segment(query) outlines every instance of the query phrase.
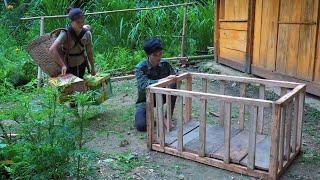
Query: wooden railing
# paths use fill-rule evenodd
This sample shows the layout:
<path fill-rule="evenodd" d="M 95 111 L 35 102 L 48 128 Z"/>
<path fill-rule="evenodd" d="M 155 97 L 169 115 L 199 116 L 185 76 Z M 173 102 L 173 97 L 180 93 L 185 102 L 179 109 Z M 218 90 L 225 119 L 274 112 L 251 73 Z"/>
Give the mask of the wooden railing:
<path fill-rule="evenodd" d="M 289 165 L 300 150 L 301 146 L 301 129 L 304 101 L 305 85 L 297 83 L 230 76 L 195 73 L 185 73 L 180 75 L 176 78 L 160 82 L 152 85 L 147 88 L 147 117 L 148 147 L 151 149 L 175 155 L 217 167 L 253 176 L 266 178 L 277 179 Z M 238 118 L 240 131 L 245 129 L 245 108 L 251 108 L 251 117 L 247 128 L 249 132 L 248 140 L 248 153 L 246 166 L 238 164 L 232 163 L 230 158 L 231 154 L 230 150 L 231 138 L 231 110 L 233 105 L 239 106 L 239 114 Z M 210 157 L 206 154 L 207 115 L 208 101 L 218 102 L 220 106 L 219 110 L 220 112 L 219 123 L 224 127 L 224 152 L 222 160 L 220 160 Z M 263 171 L 255 168 L 256 148 L 257 134 L 264 134 L 264 125 L 266 120 L 263 113 L 265 108 L 272 109 L 272 118 L 268 119 L 271 123 L 271 141 L 269 171 Z M 183 138 L 184 134 L 184 125 L 191 120 L 192 100 L 199 100 L 199 148 L 197 153 L 188 152 L 184 148 Z M 172 120 L 171 111 L 172 106 L 171 101 L 172 96 L 176 96 L 177 100 L 175 106 L 178 111 L 177 116 L 177 148 L 166 146 L 165 139 L 165 134 L 170 131 L 168 127 Z M 277 101 L 265 100 L 265 96 L 266 86 L 271 87 L 281 88 L 281 97 Z M 239 97 L 226 94 L 226 82 L 230 81 L 240 83 Z M 259 99 L 250 98 L 246 96 L 246 89 L 248 84 L 257 84 L 259 87 Z M 220 90 L 219 94 L 208 93 L 208 85 L 211 80 L 219 81 L 220 86 Z M 192 82 L 193 78 L 201 78 L 201 91 L 193 91 Z M 165 118 L 164 109 L 163 96 L 166 96 L 166 102 L 167 118 Z M 178 88 L 174 89 L 168 88 L 171 83 L 176 83 Z M 157 117 L 155 120 L 154 111 L 154 103 L 156 102 Z M 179 88 L 182 83 L 184 83 L 185 89 Z M 156 126 L 153 124 L 156 119 Z"/>

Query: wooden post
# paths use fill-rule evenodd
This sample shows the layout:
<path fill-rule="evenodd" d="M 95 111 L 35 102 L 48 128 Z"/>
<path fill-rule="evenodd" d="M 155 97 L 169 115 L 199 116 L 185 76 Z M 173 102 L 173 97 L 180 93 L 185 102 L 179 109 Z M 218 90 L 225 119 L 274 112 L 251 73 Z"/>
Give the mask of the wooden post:
<path fill-rule="evenodd" d="M 285 144 L 284 153 L 286 160 L 289 160 L 290 158 L 290 154 L 291 150 L 290 147 L 291 141 L 290 143 L 291 139 L 291 129 L 292 113 L 292 103 L 291 101 L 288 105 L 287 112 L 286 112 L 285 129 Z"/>
<path fill-rule="evenodd" d="M 279 131 L 280 131 L 279 137 L 280 135 L 279 144 L 279 156 L 278 154 L 279 165 L 278 167 L 281 169 L 283 166 L 283 161 L 284 155 L 283 157 L 284 151 L 284 141 L 285 125 L 286 112 L 286 108 L 285 106 L 281 108 L 281 114 L 280 123 L 280 127 Z M 287 93 L 287 89 L 282 87 L 281 90 L 281 97 L 285 95 Z"/>
<path fill-rule="evenodd" d="M 200 119 L 199 134 L 200 140 L 199 155 L 200 157 L 204 157 L 205 156 L 206 138 L 206 123 L 207 105 L 207 100 L 205 99 L 200 99 Z M 207 79 L 203 78 L 202 79 L 202 92 L 207 92 Z"/>
<path fill-rule="evenodd" d="M 177 99 L 178 116 L 177 124 L 178 132 L 177 136 L 178 144 L 178 149 L 181 153 L 183 150 L 183 97 L 178 96 Z"/>
<path fill-rule="evenodd" d="M 239 119 L 238 120 L 240 125 L 240 129 L 242 130 L 244 129 L 245 115 L 245 106 L 244 104 L 240 104 L 239 111 L 239 117 L 238 117 Z M 244 83 L 240 83 L 240 97 L 246 97 L 246 84 Z"/>
<path fill-rule="evenodd" d="M 38 80 L 37 85 L 38 89 L 40 87 L 42 87 L 43 83 L 43 73 L 40 67 L 38 65 L 37 81 Z M 45 27 L 44 21 L 44 17 L 41 17 L 40 22 L 40 36 L 44 35 L 44 25 Z"/>
<path fill-rule="evenodd" d="M 200 119 L 199 134 L 200 144 L 199 151 L 199 155 L 200 157 L 204 157 L 205 156 L 206 142 L 206 122 L 207 104 L 207 100 L 205 99 L 200 99 Z"/>
<path fill-rule="evenodd" d="M 215 6 L 214 11 L 215 9 L 214 20 L 214 43 L 215 53 L 214 51 L 215 59 L 218 63 L 219 61 L 219 51 L 220 51 L 219 47 L 220 31 L 219 17 L 220 7 L 220 0 L 215 0 Z"/>
<path fill-rule="evenodd" d="M 258 108 L 258 119 L 257 128 L 258 133 L 262 134 L 263 133 L 264 117 L 264 107 L 260 106 Z M 265 99 L 265 86 L 262 84 L 260 84 L 259 91 L 259 99 Z"/>
<path fill-rule="evenodd" d="M 297 129 L 298 121 L 299 113 L 298 115 L 299 109 L 299 96 L 298 94 L 295 98 L 294 103 L 294 109 L 292 127 L 293 125 L 292 144 L 292 152 L 295 153 L 296 151 L 297 145 L 296 141 L 297 143 Z"/>
<path fill-rule="evenodd" d="M 256 0 L 249 0 L 248 3 L 249 10 L 248 11 L 248 31 L 247 35 L 246 58 L 245 67 L 244 71 L 247 73 L 251 73 L 251 66 L 253 55 L 253 49 L 254 35 L 254 31 L 255 13 L 255 8 Z"/>
<path fill-rule="evenodd" d="M 224 120 L 225 118 L 224 127 L 224 162 L 226 163 L 230 163 L 230 144 L 231 134 L 230 136 L 231 130 L 231 103 L 227 102 L 223 104 L 225 104 L 225 114 L 220 114 L 225 116 Z"/>
<path fill-rule="evenodd" d="M 280 122 L 280 112 L 281 112 L 279 104 L 273 104 L 272 111 L 272 120 L 271 139 L 270 160 L 269 167 L 269 175 L 270 179 L 275 180 L 277 179 L 278 167 L 278 162 L 279 144 L 279 140 Z"/>
<path fill-rule="evenodd" d="M 302 128 L 304 112 L 305 95 L 305 90 L 302 92 L 300 92 L 299 97 L 299 105 L 298 118 L 297 135 L 297 148 L 299 152 L 301 150 L 302 140 Z"/>
<path fill-rule="evenodd" d="M 282 168 L 283 167 L 284 149 L 285 130 L 285 126 L 286 112 L 287 107 L 286 106 L 282 108 L 281 109 L 280 131 L 279 148 L 279 157 L 278 155 L 279 161 L 279 168 Z"/>
<path fill-rule="evenodd" d="M 258 111 L 258 107 L 254 106 L 252 108 L 252 116 L 250 124 L 249 140 L 248 151 L 248 168 L 250 169 L 254 169 L 255 165 L 255 160 L 256 142 L 256 133 L 257 121 Z"/>
<path fill-rule="evenodd" d="M 220 103 L 220 114 L 219 116 L 220 120 L 220 124 L 223 125 L 224 125 L 224 119 L 225 107 L 224 103 L 226 102 L 222 101 Z M 225 81 L 220 81 L 220 94 L 223 95 L 225 94 L 225 83 L 226 85 Z"/>
<path fill-rule="evenodd" d="M 159 130 L 160 146 L 162 148 L 164 148 L 165 139 L 164 134 L 164 124 L 163 107 L 163 101 L 162 94 L 156 94 L 156 104 L 158 115 L 158 123 L 157 123 L 159 127 L 158 130 Z"/>
<path fill-rule="evenodd" d="M 185 6 L 184 9 L 183 24 L 182 30 L 181 43 L 181 55 L 179 56 L 184 57 L 185 57 L 185 32 L 187 20 L 187 16 L 188 6 Z"/>
<path fill-rule="evenodd" d="M 206 78 L 202 78 L 202 92 L 207 93 L 208 91 L 208 80 Z"/>
<path fill-rule="evenodd" d="M 188 122 L 191 121 L 192 105 L 192 99 L 190 97 L 186 97 L 185 100 L 186 100 L 185 103 L 185 109 L 184 118 L 184 122 Z M 186 79 L 186 90 L 191 91 L 192 91 L 192 77 L 190 74 Z"/>
<path fill-rule="evenodd" d="M 150 150 L 152 149 L 153 139 L 154 130 L 153 132 L 154 121 L 154 94 L 150 92 L 150 90 L 148 87 L 146 90 L 146 107 L 147 125 L 148 141 L 147 145 Z"/>
<path fill-rule="evenodd" d="M 167 132 L 170 132 L 170 129 L 172 121 L 172 114 L 171 110 L 172 108 L 171 99 L 171 95 L 166 95 L 167 114 L 166 119 L 166 126 Z M 170 88 L 168 85 L 167 88 Z"/>

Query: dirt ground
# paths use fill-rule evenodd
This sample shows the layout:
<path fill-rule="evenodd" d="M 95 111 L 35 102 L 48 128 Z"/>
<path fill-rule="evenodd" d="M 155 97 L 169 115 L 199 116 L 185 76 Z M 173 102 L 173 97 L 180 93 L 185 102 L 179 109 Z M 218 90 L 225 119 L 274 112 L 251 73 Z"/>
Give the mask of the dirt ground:
<path fill-rule="evenodd" d="M 99 111 L 98 115 L 91 120 L 87 130 L 91 137 L 86 146 L 97 154 L 94 167 L 94 174 L 88 179 L 187 179 L 252 179 L 249 177 L 234 173 L 165 154 L 147 150 L 146 144 L 146 133 L 137 132 L 134 128 L 134 115 L 136 96 L 136 81 L 132 80 L 113 83 L 113 96 L 103 104 L 96 107 Z M 303 151 L 297 160 L 295 160 L 288 170 L 282 177 L 282 179 L 320 179 L 320 99 L 308 95 L 306 99 L 305 115 L 303 127 Z M 202 63 L 186 70 L 192 71 L 199 70 L 203 72 L 242 76 L 250 76 L 213 62 L 209 63 Z M 269 89 L 277 95 L 276 90 Z"/>

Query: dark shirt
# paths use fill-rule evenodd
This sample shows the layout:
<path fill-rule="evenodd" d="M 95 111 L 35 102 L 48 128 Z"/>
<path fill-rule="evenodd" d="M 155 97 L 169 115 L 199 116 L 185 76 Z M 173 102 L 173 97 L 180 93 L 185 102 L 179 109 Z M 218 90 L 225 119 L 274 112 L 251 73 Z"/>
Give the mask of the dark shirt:
<path fill-rule="evenodd" d="M 139 103 L 146 102 L 146 88 L 150 85 L 158 82 L 158 80 L 166 77 L 170 75 L 174 75 L 175 73 L 172 67 L 167 60 L 164 60 L 162 58 L 158 66 L 152 67 L 152 66 L 148 60 L 144 60 L 139 63 L 135 68 L 135 75 L 137 79 L 138 97 L 137 104 Z"/>

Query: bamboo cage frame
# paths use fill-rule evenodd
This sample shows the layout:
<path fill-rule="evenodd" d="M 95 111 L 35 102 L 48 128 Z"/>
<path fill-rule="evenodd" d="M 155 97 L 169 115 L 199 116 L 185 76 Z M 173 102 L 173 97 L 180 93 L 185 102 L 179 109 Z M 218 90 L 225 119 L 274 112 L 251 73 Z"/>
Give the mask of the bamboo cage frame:
<path fill-rule="evenodd" d="M 180 157 L 212 166 L 231 171 L 247 175 L 264 179 L 279 179 L 280 177 L 300 152 L 302 140 L 302 124 L 306 86 L 305 84 L 291 82 L 232 76 L 197 73 L 185 73 L 178 76 L 174 79 L 167 80 L 151 85 L 147 89 L 147 131 L 148 135 L 147 144 L 149 149 Z M 240 124 L 240 129 L 244 129 L 244 106 L 248 106 L 252 107 L 253 118 L 249 121 L 248 152 L 248 161 L 247 166 L 230 162 L 230 143 L 231 109 L 232 104 L 239 104 L 240 110 L 239 118 Z M 210 157 L 205 154 L 206 140 L 206 128 L 207 122 L 206 118 L 207 108 L 207 103 L 209 100 L 219 102 L 223 108 L 220 108 L 220 113 L 224 114 L 221 123 L 224 129 L 224 151 L 223 160 Z M 263 129 L 263 112 L 264 108 L 272 108 L 271 127 L 271 141 L 269 163 L 269 169 L 265 170 L 257 169 L 255 165 L 256 139 L 257 133 L 261 133 Z M 196 99 L 200 100 L 199 135 L 199 149 L 197 153 L 186 150 L 183 145 L 183 124 L 189 122 L 192 109 L 192 99 Z M 168 113 L 172 105 L 168 100 L 173 96 L 177 96 L 177 101 L 176 105 L 178 110 L 177 119 L 177 147 L 167 146 L 165 142 L 166 130 L 164 119 L 164 108 L 161 96 L 166 96 L 167 111 Z M 281 96 L 277 101 L 264 100 L 265 86 L 281 88 Z M 225 95 L 225 83 L 229 81 L 240 83 L 240 97 Z M 259 85 L 259 95 L 260 99 L 256 99 L 245 97 L 246 86 L 251 83 Z M 213 80 L 218 81 L 222 87 L 219 94 L 208 93 L 208 83 Z M 200 78 L 202 82 L 201 92 L 192 91 L 192 78 Z M 176 83 L 178 89 L 172 89 L 168 88 L 171 83 Z M 156 102 L 157 119 L 155 118 L 154 111 L 154 103 Z M 185 89 L 179 89 L 179 86 L 183 81 L 185 84 Z M 172 120 L 169 112 L 166 119 Z"/>
<path fill-rule="evenodd" d="M 187 21 L 188 8 L 186 7 L 196 4 L 196 2 L 187 2 L 189 3 L 174 4 L 170 5 L 166 5 L 151 7 L 136 8 L 130 9 L 123 9 L 107 11 L 95 12 L 89 13 L 85 13 L 85 16 L 93 15 L 103 15 L 117 13 L 129 12 L 138 11 L 154 10 L 161 9 L 173 8 L 180 7 L 184 7 L 184 13 L 182 31 L 182 35 L 178 37 L 181 38 L 181 58 L 185 58 L 185 32 Z M 55 15 L 51 16 L 46 16 L 26 17 L 20 18 L 20 20 L 40 20 L 40 36 L 44 35 L 45 31 L 45 19 L 47 19 L 68 18 L 68 15 Z M 39 66 L 38 69 L 38 73 L 37 77 L 38 83 L 38 87 L 41 87 L 43 82 L 43 73 Z M 177 37 L 179 36 L 175 36 L 173 37 Z"/>

